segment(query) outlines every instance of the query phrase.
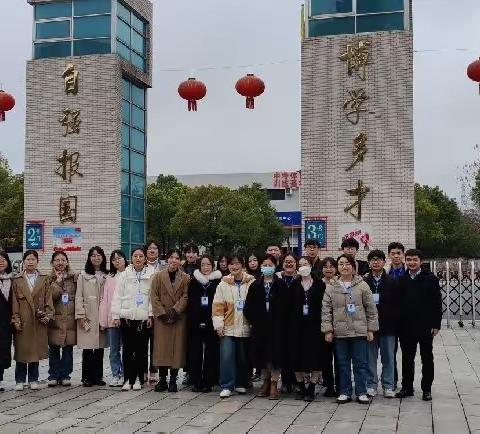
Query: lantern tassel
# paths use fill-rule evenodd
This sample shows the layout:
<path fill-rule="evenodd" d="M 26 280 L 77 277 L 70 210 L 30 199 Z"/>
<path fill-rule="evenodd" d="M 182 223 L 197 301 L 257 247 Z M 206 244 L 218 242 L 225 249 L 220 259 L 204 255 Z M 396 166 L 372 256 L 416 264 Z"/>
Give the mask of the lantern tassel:
<path fill-rule="evenodd" d="M 4 122 L 5 120 L 5 113 L 4 111 L 0 111 L 0 122 Z"/>
<path fill-rule="evenodd" d="M 196 100 L 189 100 L 188 103 L 188 110 L 191 111 L 197 111 L 197 104 Z"/>
<path fill-rule="evenodd" d="M 247 97 L 246 100 L 246 108 L 249 109 L 254 109 L 254 98 L 252 97 Z"/>

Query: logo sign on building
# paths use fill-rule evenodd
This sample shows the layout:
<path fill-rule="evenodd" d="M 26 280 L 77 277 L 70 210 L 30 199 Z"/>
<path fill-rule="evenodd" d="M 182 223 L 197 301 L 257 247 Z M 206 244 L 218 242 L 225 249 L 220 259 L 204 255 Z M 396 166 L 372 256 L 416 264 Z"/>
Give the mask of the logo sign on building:
<path fill-rule="evenodd" d="M 273 172 L 273 188 L 285 188 L 296 189 L 300 188 L 301 174 L 300 170 L 295 172 Z"/>
<path fill-rule="evenodd" d="M 341 238 L 339 245 L 340 245 L 342 241 L 349 238 L 353 238 L 357 240 L 360 246 L 360 250 L 365 250 L 367 251 L 371 249 L 373 240 L 372 239 L 372 227 L 367 224 L 357 224 L 344 224 L 340 226 L 340 230 Z"/>
<path fill-rule="evenodd" d="M 294 211 L 292 212 L 276 212 L 276 215 L 279 221 L 284 227 L 293 228 L 301 228 L 301 212 L 299 211 Z"/>
<path fill-rule="evenodd" d="M 44 221 L 27 221 L 25 228 L 25 244 L 27 250 L 44 250 Z"/>
<path fill-rule="evenodd" d="M 73 227 L 54 227 L 53 230 L 53 251 L 73 252 L 77 252 L 81 251 L 82 233 L 81 228 Z"/>
<path fill-rule="evenodd" d="M 327 246 L 327 217 L 306 217 L 305 222 L 304 230 L 305 236 L 305 240 L 310 239 L 314 239 L 318 240 L 320 244 L 320 248 L 325 249 Z"/>

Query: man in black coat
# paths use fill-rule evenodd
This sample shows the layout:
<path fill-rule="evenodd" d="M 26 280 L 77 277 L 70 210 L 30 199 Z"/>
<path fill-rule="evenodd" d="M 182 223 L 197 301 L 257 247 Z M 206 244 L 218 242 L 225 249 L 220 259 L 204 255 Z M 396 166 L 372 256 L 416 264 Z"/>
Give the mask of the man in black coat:
<path fill-rule="evenodd" d="M 344 254 L 350 255 L 354 257 L 356 262 L 356 274 L 360 276 L 364 276 L 369 270 L 369 266 L 367 261 L 359 260 L 356 259 L 356 256 L 360 247 L 358 241 L 354 238 L 347 238 L 342 241 L 341 248 Z"/>
<path fill-rule="evenodd" d="M 322 269 L 322 262 L 319 256 L 320 248 L 321 247 L 320 242 L 316 239 L 306 239 L 304 246 L 306 256 L 310 259 L 312 270 L 312 274 L 317 280 L 321 280 L 323 276 Z"/>
<path fill-rule="evenodd" d="M 431 389 L 434 377 L 433 340 L 441 328 L 442 312 L 442 298 L 438 278 L 428 271 L 421 269 L 423 257 L 422 251 L 415 249 L 409 249 L 405 254 L 408 272 L 398 280 L 400 285 L 400 305 L 401 309 L 400 334 L 400 343 L 402 351 L 402 390 L 395 395 L 400 398 L 413 396 L 413 387 L 417 344 L 419 345 L 422 362 L 422 378 L 421 385 L 423 393 L 423 400 L 428 401 L 432 400 Z"/>

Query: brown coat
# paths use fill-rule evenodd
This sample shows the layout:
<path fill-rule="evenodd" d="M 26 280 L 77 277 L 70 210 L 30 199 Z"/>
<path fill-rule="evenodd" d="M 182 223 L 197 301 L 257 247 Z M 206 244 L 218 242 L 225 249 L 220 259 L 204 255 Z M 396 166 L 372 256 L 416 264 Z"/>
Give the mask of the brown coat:
<path fill-rule="evenodd" d="M 157 366 L 176 368 L 182 368 L 185 362 L 186 342 L 186 317 L 185 312 L 187 304 L 188 285 L 190 278 L 187 274 L 180 270 L 176 272 L 176 277 L 173 286 L 170 281 L 168 269 L 155 273 L 152 281 L 151 292 L 151 300 L 154 317 L 154 341 L 153 364 Z M 175 309 L 180 318 L 173 324 L 165 324 L 158 318 L 165 314 L 167 310 L 172 308 Z"/>
<path fill-rule="evenodd" d="M 56 276 L 50 276 L 49 279 L 54 308 L 54 320 L 49 323 L 48 334 L 49 344 L 63 347 L 69 345 L 76 345 L 77 339 L 77 327 L 75 319 L 75 302 L 77 277 L 73 274 L 69 274 L 61 283 L 57 283 Z M 68 294 L 69 302 L 65 305 L 62 301 L 62 293 Z"/>
<path fill-rule="evenodd" d="M 79 321 L 77 321 L 77 344 L 79 349 L 96 349 L 108 347 L 107 338 L 105 330 L 100 330 L 99 319 L 99 307 L 101 299 L 103 296 L 103 291 L 106 275 L 103 276 L 103 280 L 99 283 L 94 275 L 87 274 L 83 272 L 78 276 L 75 300 L 75 319 L 87 319 L 90 327 L 88 331 L 81 327 Z"/>
<path fill-rule="evenodd" d="M 15 352 L 14 357 L 16 361 L 25 363 L 36 362 L 48 358 L 48 326 L 41 323 L 37 318 L 37 311 L 41 311 L 45 313 L 48 318 L 53 319 L 53 303 L 50 289 L 47 283 L 47 276 L 39 275 L 31 292 L 28 281 L 25 275 L 21 274 L 13 280 L 12 291 L 12 324 L 23 327 L 21 331 L 14 330 L 14 344 Z"/>

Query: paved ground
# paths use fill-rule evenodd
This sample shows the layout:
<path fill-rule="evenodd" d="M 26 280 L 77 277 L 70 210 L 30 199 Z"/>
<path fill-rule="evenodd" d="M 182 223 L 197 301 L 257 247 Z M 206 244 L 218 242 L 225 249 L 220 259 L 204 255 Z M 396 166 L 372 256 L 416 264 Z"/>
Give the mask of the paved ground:
<path fill-rule="evenodd" d="M 73 387 L 69 388 L 56 387 L 33 391 L 13 392 L 13 368 L 6 372 L 6 391 L 0 394 L 0 433 L 40 432 L 87 433 L 91 432 L 114 433 L 150 432 L 229 433 L 259 432 L 272 433 L 386 433 L 390 432 L 409 433 L 437 433 L 460 434 L 473 432 L 480 433 L 480 324 L 474 330 L 469 323 L 464 329 L 444 329 L 436 340 L 435 349 L 436 378 L 433 390 L 433 403 L 421 402 L 419 382 L 416 380 L 417 396 L 402 401 L 376 397 L 368 407 L 354 403 L 338 406 L 330 399 L 318 396 L 316 401 L 307 405 L 290 397 L 275 401 L 257 398 L 253 395 L 237 396 L 221 401 L 217 393 L 197 394 L 183 389 L 176 394 L 156 393 L 149 387 L 138 392 L 123 392 L 108 387 L 85 389 L 79 385 L 79 353 L 75 352 L 76 368 Z M 46 364 L 42 363 L 41 374 L 45 378 Z M 105 372 L 109 371 L 107 360 Z"/>

